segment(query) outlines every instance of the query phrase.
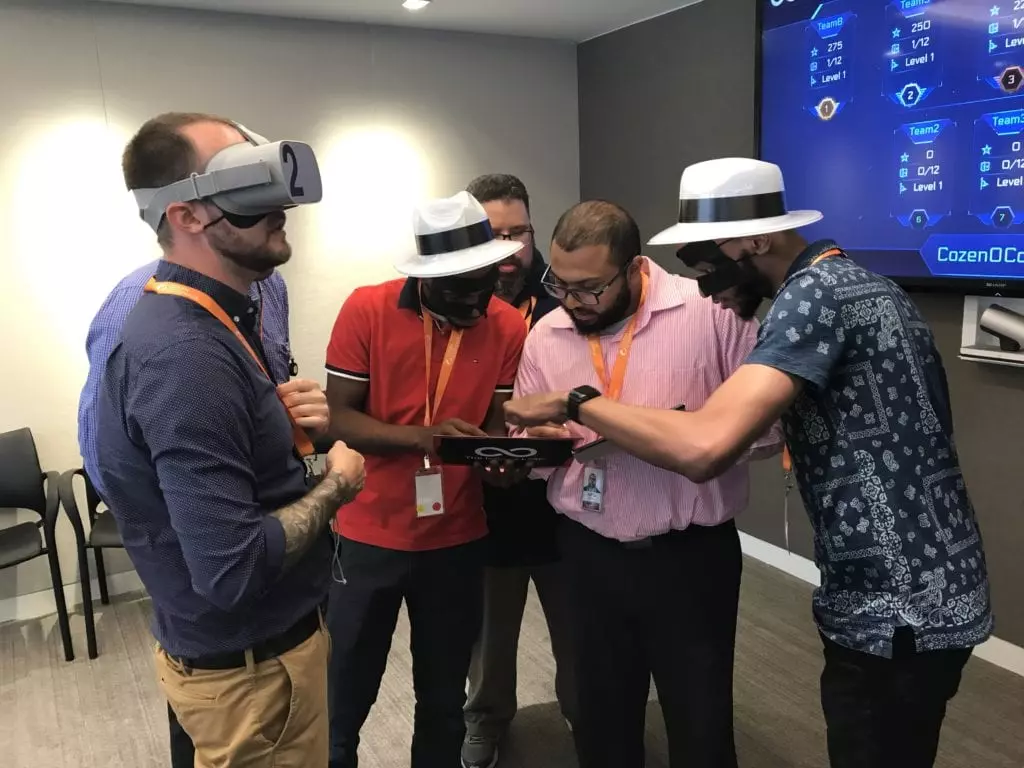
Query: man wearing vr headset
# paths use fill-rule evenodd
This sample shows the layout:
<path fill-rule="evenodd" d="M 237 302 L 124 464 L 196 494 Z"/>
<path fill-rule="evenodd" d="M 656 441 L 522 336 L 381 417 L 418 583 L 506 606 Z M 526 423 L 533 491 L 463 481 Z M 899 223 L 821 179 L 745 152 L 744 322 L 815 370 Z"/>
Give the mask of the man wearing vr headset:
<path fill-rule="evenodd" d="M 322 427 L 326 408 L 320 389 L 277 386 L 256 325 L 256 311 L 248 297 L 251 285 L 291 258 L 284 227 L 284 208 L 320 199 L 320 179 L 312 149 L 298 142 L 269 142 L 230 121 L 207 115 L 174 113 L 149 120 L 125 148 L 124 177 L 165 254 L 130 315 L 106 363 L 97 405 L 97 443 L 100 483 L 130 557 L 153 600 L 156 668 L 163 692 L 195 746 L 195 766 L 303 766 L 326 763 L 328 752 L 325 671 L 329 642 L 320 612 L 330 575 L 329 520 L 340 504 L 356 496 L 363 483 L 362 457 L 339 442 L 328 452 L 325 477 L 310 491 L 302 458 L 313 450 L 308 429 Z"/>
<path fill-rule="evenodd" d="M 763 298 L 773 298 L 755 348 L 743 364 L 699 409 L 686 413 L 623 405 L 585 388 L 537 395 L 507 404 L 509 421 L 524 425 L 566 420 L 585 425 L 639 458 L 704 483 L 724 473 L 768 425 L 781 417 L 804 504 L 815 530 L 815 558 L 823 577 L 812 602 L 826 657 L 820 688 L 832 768 L 926 768 L 934 763 L 947 703 L 955 694 L 972 647 L 988 639 L 993 627 L 985 560 L 979 529 L 958 461 L 946 375 L 931 331 L 906 293 L 889 280 L 861 268 L 830 239 L 808 244 L 796 230 L 823 218 L 818 211 L 786 211 L 780 168 L 755 160 L 730 158 L 691 165 L 682 174 L 679 223 L 652 239 L 652 244 L 684 244 L 683 259 L 703 270 L 702 289 L 744 314 Z"/>
<path fill-rule="evenodd" d="M 747 506 L 748 468 L 737 465 L 724 477 L 701 486 L 619 451 L 592 458 L 578 457 L 569 467 L 549 473 L 548 498 L 565 519 L 559 529 L 559 541 L 574 615 L 573 650 L 578 691 L 578 717 L 573 729 L 581 768 L 640 768 L 644 763 L 645 716 L 651 676 L 655 680 L 668 735 L 672 763 L 701 768 L 736 766 L 732 704 L 732 672 L 742 559 L 734 518 Z M 544 286 L 563 306 L 540 321 L 527 339 L 516 383 L 518 397 L 586 383 L 623 402 L 652 407 L 699 407 L 754 347 L 757 326 L 700 299 L 693 281 L 670 274 L 642 255 L 639 226 L 625 209 L 607 201 L 587 201 L 568 210 L 556 224 Z M 781 432 L 768 424 L 752 458 L 764 457 L 781 451 Z M 568 434 L 586 444 L 598 438 L 594 430 L 570 424 Z"/>
<path fill-rule="evenodd" d="M 521 313 L 493 295 L 499 276 L 498 264 L 523 248 L 523 242 L 496 238 L 480 203 L 465 191 L 454 197 L 425 203 L 413 214 L 417 252 L 401 256 L 394 265 L 407 278 L 356 289 L 346 300 L 337 317 L 326 356 L 332 437 L 343 439 L 367 455 L 367 486 L 356 502 L 340 510 L 335 528 L 340 536 L 339 571 L 331 590 L 328 618 L 333 644 L 330 668 L 331 728 L 331 768 L 356 768 L 360 730 L 376 698 L 403 600 L 408 609 L 416 706 L 410 768 L 456 768 L 465 732 L 463 709 L 471 651 L 480 631 L 483 599 L 484 538 L 487 533 L 480 478 L 470 467 L 440 466 L 434 454 L 436 435 L 466 436 L 507 435 L 502 406 L 510 396 L 526 331 Z M 519 472 L 497 472 L 494 482 L 513 482 Z"/>
<path fill-rule="evenodd" d="M 78 436 L 86 477 L 103 499 L 105 494 L 99 484 L 99 457 L 96 441 L 96 406 L 101 380 L 108 358 L 119 339 L 127 317 L 144 292 L 144 287 L 160 266 L 157 261 L 146 264 L 122 278 L 106 298 L 90 324 L 86 342 L 89 372 L 80 397 L 78 416 Z M 257 330 L 267 355 L 268 368 L 275 382 L 288 385 L 288 390 L 312 392 L 316 384 L 299 380 L 289 381 L 290 377 L 298 372 L 290 351 L 288 320 L 288 299 L 286 283 L 279 271 L 275 270 L 265 278 L 254 283 L 250 293 L 257 317 Z M 168 705 L 171 763 L 172 768 L 193 768 L 195 752 L 190 738 L 178 722 L 172 706 Z M 327 412 L 313 416 L 301 414 L 302 405 L 296 401 L 295 417 L 303 420 L 308 428 L 323 432 L 327 422 Z M 101 587 L 104 583 L 102 550 L 95 550 Z"/>

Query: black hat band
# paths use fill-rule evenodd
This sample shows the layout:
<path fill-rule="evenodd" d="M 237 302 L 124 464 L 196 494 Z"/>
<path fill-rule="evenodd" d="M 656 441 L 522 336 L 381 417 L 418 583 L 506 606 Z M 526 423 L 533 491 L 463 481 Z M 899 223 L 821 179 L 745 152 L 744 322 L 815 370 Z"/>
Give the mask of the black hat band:
<path fill-rule="evenodd" d="M 422 256 L 428 256 L 463 250 L 489 242 L 495 238 L 488 219 L 474 224 L 441 232 L 416 236 L 418 253 Z"/>
<path fill-rule="evenodd" d="M 679 213 L 679 222 L 683 224 L 728 222 L 769 218 L 787 215 L 783 192 L 776 192 L 751 195 L 724 197 L 686 199 L 680 200 Z"/>

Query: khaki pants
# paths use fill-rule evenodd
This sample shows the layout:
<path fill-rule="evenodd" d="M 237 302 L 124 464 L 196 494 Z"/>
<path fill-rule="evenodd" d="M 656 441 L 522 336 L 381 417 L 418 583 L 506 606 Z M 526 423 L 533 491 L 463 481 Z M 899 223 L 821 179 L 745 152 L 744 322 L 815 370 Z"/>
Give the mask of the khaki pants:
<path fill-rule="evenodd" d="M 326 629 L 322 627 L 310 637 L 287 654 L 255 664 L 251 662 L 245 667 L 226 670 L 186 670 L 157 646 L 155 660 L 159 683 L 178 719 L 195 744 L 195 768 L 303 768 L 328 765 L 327 668 L 330 644 Z"/>

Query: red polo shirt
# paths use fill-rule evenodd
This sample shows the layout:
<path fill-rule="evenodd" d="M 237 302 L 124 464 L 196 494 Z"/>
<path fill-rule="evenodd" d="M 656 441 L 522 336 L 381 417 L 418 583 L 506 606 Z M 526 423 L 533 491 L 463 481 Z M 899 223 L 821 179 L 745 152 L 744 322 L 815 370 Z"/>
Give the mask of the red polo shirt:
<path fill-rule="evenodd" d="M 426 374 L 424 355 L 424 335 L 417 280 L 398 280 L 356 289 L 342 306 L 331 334 L 326 363 L 328 374 L 369 383 L 364 413 L 380 421 L 395 425 L 424 426 Z M 445 514 L 417 519 L 415 511 L 415 473 L 423 466 L 423 457 L 416 453 L 399 453 L 383 456 L 366 456 L 366 484 L 356 500 L 338 510 L 337 528 L 344 537 L 375 546 L 408 551 L 436 549 L 468 543 L 487 535 L 487 525 L 483 511 L 481 481 L 471 468 L 442 467 Z M 447 388 L 433 423 L 455 417 L 482 427 L 495 393 L 511 393 L 526 333 L 520 312 L 495 297 L 491 299 L 485 319 L 465 331 Z M 434 328 L 430 380 L 432 404 L 449 333 Z"/>

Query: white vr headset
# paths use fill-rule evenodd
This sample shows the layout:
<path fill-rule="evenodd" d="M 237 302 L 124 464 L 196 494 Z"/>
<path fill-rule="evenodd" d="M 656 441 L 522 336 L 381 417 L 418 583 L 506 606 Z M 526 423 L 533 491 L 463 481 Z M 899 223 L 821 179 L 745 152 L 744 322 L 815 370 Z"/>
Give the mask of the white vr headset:
<path fill-rule="evenodd" d="M 235 124 L 247 141 L 227 147 L 212 157 L 203 173 L 193 173 L 187 178 L 160 188 L 132 190 L 142 219 L 155 231 L 159 228 L 168 206 L 178 202 L 207 201 L 217 206 L 232 225 L 242 228 L 253 227 L 269 214 L 299 205 L 319 202 L 322 197 L 322 186 L 316 155 L 307 143 L 291 141 L 270 142 L 263 137 Z"/>

